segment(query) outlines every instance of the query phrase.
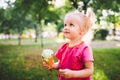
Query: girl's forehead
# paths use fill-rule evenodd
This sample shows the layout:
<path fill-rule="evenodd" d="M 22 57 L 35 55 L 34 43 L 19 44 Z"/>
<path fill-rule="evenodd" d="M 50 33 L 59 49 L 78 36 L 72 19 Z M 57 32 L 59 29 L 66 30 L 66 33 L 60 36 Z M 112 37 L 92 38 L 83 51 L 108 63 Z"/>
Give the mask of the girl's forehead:
<path fill-rule="evenodd" d="M 84 26 L 86 22 L 86 21 L 85 17 L 79 14 L 80 15 L 76 14 L 67 14 L 64 19 L 64 23 L 75 23 L 79 25 L 83 25 Z"/>

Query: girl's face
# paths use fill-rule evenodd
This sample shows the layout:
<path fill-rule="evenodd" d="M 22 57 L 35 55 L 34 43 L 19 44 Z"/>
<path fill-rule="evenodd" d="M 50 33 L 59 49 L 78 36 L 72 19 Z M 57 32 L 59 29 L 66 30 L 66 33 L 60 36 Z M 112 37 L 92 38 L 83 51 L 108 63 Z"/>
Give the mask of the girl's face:
<path fill-rule="evenodd" d="M 75 17 L 73 16 L 67 16 L 66 18 L 65 16 L 64 25 L 63 32 L 65 37 L 71 40 L 73 40 L 81 37 L 81 34 L 80 27 L 83 26 L 82 22 L 79 22 L 82 20 L 78 19 L 77 19 L 76 15 Z"/>

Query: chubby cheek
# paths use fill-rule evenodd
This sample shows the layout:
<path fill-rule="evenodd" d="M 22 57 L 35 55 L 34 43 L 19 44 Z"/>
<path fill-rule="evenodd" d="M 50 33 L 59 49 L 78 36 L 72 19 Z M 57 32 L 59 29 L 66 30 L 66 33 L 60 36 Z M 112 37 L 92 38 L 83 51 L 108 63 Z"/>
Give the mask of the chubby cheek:
<path fill-rule="evenodd" d="M 65 32 L 64 31 L 64 36 L 67 38 L 69 38 L 69 33 Z"/>
<path fill-rule="evenodd" d="M 63 32 L 64 36 L 69 34 L 69 31 L 64 29 L 63 28 Z"/>
<path fill-rule="evenodd" d="M 63 32 L 63 33 L 65 37 L 66 38 L 70 39 L 70 33 L 66 32 Z"/>

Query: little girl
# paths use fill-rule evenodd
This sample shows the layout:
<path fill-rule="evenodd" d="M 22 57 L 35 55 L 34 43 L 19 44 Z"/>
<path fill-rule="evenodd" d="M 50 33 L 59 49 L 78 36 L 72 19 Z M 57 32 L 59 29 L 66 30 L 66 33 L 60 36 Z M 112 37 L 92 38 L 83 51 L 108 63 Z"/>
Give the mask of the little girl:
<path fill-rule="evenodd" d="M 94 68 L 93 61 L 94 61 L 91 47 L 83 41 L 82 42 L 82 38 L 87 32 L 91 27 L 91 20 L 90 22 L 92 14 L 90 13 L 87 17 L 86 15 L 82 13 L 77 11 L 78 12 L 71 12 L 66 14 L 64 20 L 64 26 L 63 31 L 64 35 L 68 40 L 69 38 L 69 42 L 63 44 L 58 50 L 55 55 L 58 60 L 58 62 L 54 63 L 52 69 L 58 69 L 59 80 L 91 80 L 91 75 L 93 74 Z M 48 69 L 49 67 L 48 65 L 44 63 L 44 67 L 45 65 Z"/>

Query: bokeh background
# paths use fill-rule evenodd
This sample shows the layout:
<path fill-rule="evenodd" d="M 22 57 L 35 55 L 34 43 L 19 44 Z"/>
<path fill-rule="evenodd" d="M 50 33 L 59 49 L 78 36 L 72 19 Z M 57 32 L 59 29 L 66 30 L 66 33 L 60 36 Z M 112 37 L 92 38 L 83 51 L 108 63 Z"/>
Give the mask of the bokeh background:
<path fill-rule="evenodd" d="M 86 14 L 88 10 L 93 10 L 93 11 L 96 16 L 93 20 L 95 22 L 90 31 L 85 35 L 84 40 L 89 44 L 90 44 L 93 49 L 93 53 L 95 61 L 94 60 L 95 70 L 93 76 L 93 80 L 119 80 L 120 78 L 120 67 L 119 69 L 120 63 L 120 0 L 0 0 L 0 80 L 58 80 L 57 71 L 54 70 L 50 71 L 43 67 L 41 59 L 41 56 L 42 50 L 48 48 L 54 50 L 54 52 L 56 52 L 60 45 L 65 42 L 67 41 L 64 37 L 62 31 L 64 24 L 63 22 L 64 16 L 67 12 L 74 10 L 78 10 Z"/>

